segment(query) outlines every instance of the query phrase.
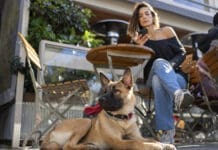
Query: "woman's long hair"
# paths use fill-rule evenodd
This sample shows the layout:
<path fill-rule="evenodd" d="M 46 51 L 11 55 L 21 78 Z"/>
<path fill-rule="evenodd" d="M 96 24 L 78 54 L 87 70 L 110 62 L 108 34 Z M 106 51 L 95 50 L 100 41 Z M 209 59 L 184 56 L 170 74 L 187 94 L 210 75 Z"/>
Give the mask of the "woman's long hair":
<path fill-rule="evenodd" d="M 150 4 L 149 4 L 145 2 L 139 2 L 141 3 L 136 3 L 134 7 L 133 13 L 131 18 L 130 19 L 127 31 L 127 34 L 131 36 L 132 38 L 135 34 L 135 32 L 139 30 L 140 28 L 141 30 L 141 27 L 139 23 L 139 11 L 142 7 L 146 7 L 150 9 L 148 10 L 150 10 L 153 17 L 153 24 L 155 28 L 159 28 L 160 27 L 158 14 L 157 13 Z"/>

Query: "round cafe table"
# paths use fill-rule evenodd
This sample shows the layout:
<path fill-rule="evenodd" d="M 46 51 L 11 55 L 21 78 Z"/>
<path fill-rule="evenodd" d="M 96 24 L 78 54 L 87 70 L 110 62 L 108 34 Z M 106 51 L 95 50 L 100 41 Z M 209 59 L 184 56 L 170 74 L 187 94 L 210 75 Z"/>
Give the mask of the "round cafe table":
<path fill-rule="evenodd" d="M 141 69 L 137 71 L 140 72 L 147 62 L 155 53 L 151 48 L 144 46 L 135 45 L 131 44 L 116 44 L 114 45 L 106 45 L 95 48 L 93 48 L 89 51 L 88 52 L 86 57 L 88 61 L 92 63 L 95 69 L 95 71 L 97 71 L 96 69 L 97 67 L 108 68 L 108 66 L 111 70 L 112 74 L 115 78 L 116 79 L 117 78 L 114 69 L 124 69 L 128 67 L 132 67 L 136 66 L 141 65 Z"/>

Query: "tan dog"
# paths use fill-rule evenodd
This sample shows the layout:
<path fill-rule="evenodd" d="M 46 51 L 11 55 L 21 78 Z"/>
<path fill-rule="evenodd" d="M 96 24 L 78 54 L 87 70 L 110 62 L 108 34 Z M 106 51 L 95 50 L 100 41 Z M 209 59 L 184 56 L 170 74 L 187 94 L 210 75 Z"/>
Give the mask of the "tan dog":
<path fill-rule="evenodd" d="M 100 77 L 104 92 L 103 96 L 99 100 L 100 105 L 103 109 L 95 118 L 91 119 L 78 119 L 66 120 L 56 126 L 46 137 L 43 141 L 42 145 L 42 149 L 54 149 L 63 148 L 64 150 L 77 149 L 97 149 L 102 150 L 106 149 L 123 150 L 176 150 L 175 146 L 170 144 L 162 144 L 158 142 L 151 139 L 144 139 L 141 135 L 138 127 L 136 123 L 136 117 L 134 113 L 134 108 L 136 101 L 135 97 L 133 93 L 133 84 L 132 77 L 130 69 L 126 69 L 121 80 L 113 82 L 106 77 L 102 74 L 100 74 Z"/>

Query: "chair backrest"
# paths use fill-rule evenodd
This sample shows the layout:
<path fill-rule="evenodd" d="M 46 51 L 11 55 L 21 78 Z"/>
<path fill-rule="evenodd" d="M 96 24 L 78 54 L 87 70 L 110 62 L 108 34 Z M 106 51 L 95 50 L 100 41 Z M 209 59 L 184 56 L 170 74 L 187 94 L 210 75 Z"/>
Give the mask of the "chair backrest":
<path fill-rule="evenodd" d="M 21 40 L 23 45 L 26 52 L 27 58 L 33 62 L 39 69 L 42 69 L 40 62 L 40 60 L 38 56 L 38 55 L 35 50 L 29 43 L 25 38 L 19 31 L 18 34 L 18 35 L 20 39 Z"/>
<path fill-rule="evenodd" d="M 218 98 L 218 84 L 214 82 L 214 78 L 218 76 L 217 72 L 218 72 L 217 62 L 218 62 L 218 54 L 216 49 L 212 49 L 214 50 L 209 51 L 203 55 L 204 56 L 197 61 L 196 61 L 191 58 L 193 58 L 191 54 L 186 56 L 186 60 L 183 62 L 182 66 L 182 70 L 189 75 L 189 83 L 188 87 L 191 92 L 195 97 L 196 101 L 194 102 L 198 105 L 203 108 L 207 108 L 212 112 L 217 109 L 217 105 L 211 106 L 210 102 L 217 102 Z M 201 104 L 202 101 L 200 100 L 205 100 Z M 202 105 L 205 104 L 207 105 Z"/>
<path fill-rule="evenodd" d="M 193 60 L 193 56 L 194 55 L 191 54 L 187 55 L 185 60 L 182 64 L 181 66 L 183 71 L 189 75 L 189 83 L 193 84 L 198 83 L 199 83 L 201 78 L 200 79 L 200 75 L 197 65 L 197 61 L 195 60 Z"/>
<path fill-rule="evenodd" d="M 41 96 L 40 92 L 42 92 L 48 96 L 49 96 L 49 99 L 57 100 L 58 99 L 61 97 L 65 96 L 70 93 L 74 91 L 76 88 L 80 87 L 80 91 L 87 91 L 88 89 L 87 83 L 86 80 L 81 80 L 71 81 L 63 83 L 51 84 L 47 84 L 41 85 L 37 82 L 34 71 L 30 62 L 30 61 L 37 66 L 38 69 L 42 70 L 42 67 L 38 55 L 35 50 L 20 32 L 18 35 L 22 42 L 24 48 L 26 52 L 29 70 L 35 93 L 37 97 L 36 99 L 40 97 Z"/>
<path fill-rule="evenodd" d="M 71 101 L 72 103 L 77 104 L 81 104 L 82 101 L 83 106 L 84 104 L 88 104 L 88 102 L 87 101 L 83 101 L 83 100 L 87 99 L 88 100 L 89 93 L 85 93 L 89 90 L 87 83 L 88 82 L 84 79 L 80 79 L 80 80 L 69 81 L 61 83 L 53 84 L 48 84 L 42 85 L 42 88 L 46 95 L 43 95 L 51 102 L 59 102 L 61 97 L 67 96 L 68 94 L 73 92 L 77 90 L 76 89 L 80 88 L 80 92 L 81 90 L 82 94 L 80 94 L 80 98 L 76 98 L 76 101 Z M 82 100 L 81 102 L 80 99 Z"/>
<path fill-rule="evenodd" d="M 205 54 L 202 59 L 203 61 L 207 66 L 212 77 L 216 79 L 218 78 L 218 44 L 217 46 L 212 49 L 211 49 L 207 52 Z"/>
<path fill-rule="evenodd" d="M 33 85 L 35 93 L 38 93 L 34 96 L 40 96 L 38 95 L 39 91 L 38 91 L 41 87 L 36 80 L 35 74 L 31 64 L 32 61 L 40 70 L 42 69 L 38 55 L 35 50 L 29 43 L 22 34 L 18 32 L 18 35 L 26 52 L 28 67 L 29 67 L 29 71 Z"/>

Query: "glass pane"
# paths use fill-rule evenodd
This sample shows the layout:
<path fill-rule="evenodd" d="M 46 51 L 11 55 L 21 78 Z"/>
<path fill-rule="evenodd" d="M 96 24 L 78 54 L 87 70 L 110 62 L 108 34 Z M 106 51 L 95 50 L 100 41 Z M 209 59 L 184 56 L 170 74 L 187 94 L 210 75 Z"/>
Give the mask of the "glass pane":
<path fill-rule="evenodd" d="M 60 82 L 71 81 L 81 79 L 88 79 L 88 80 L 94 77 L 94 73 L 89 71 L 80 70 L 76 69 L 72 69 L 63 67 L 50 66 L 46 66 L 44 72 L 44 77 L 45 83 L 55 83 Z"/>
<path fill-rule="evenodd" d="M 87 50 L 84 50 L 80 47 L 63 47 L 52 45 L 48 45 L 44 51 L 43 60 L 44 69 L 43 70 L 43 75 L 45 83 L 53 83 L 69 81 L 80 79 L 85 79 L 89 80 L 89 79 L 93 78 L 94 74 L 92 65 L 86 60 L 86 58 Z"/>
<path fill-rule="evenodd" d="M 174 1 L 188 6 L 201 9 L 204 9 L 204 6 L 201 4 L 204 4 L 204 0 L 174 0 Z"/>

